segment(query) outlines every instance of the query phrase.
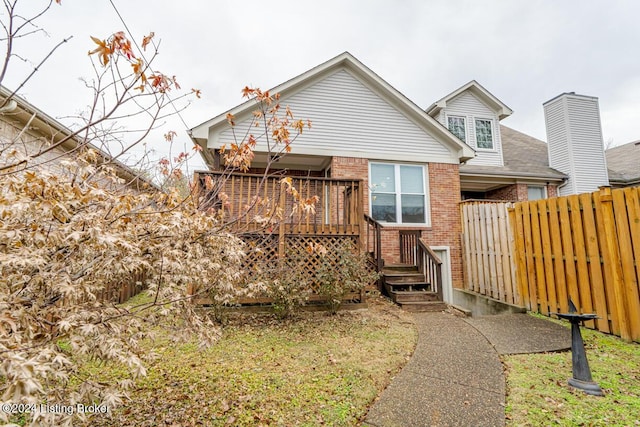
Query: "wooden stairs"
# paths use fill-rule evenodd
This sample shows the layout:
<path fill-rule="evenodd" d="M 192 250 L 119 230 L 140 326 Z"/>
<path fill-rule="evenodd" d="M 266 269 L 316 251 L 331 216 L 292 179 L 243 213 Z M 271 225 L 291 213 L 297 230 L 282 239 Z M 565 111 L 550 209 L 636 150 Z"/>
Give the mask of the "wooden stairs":
<path fill-rule="evenodd" d="M 447 304 L 439 299 L 438 293 L 434 291 L 431 284 L 427 282 L 424 275 L 420 273 L 417 266 L 409 264 L 393 264 L 384 266 L 382 272 L 383 285 L 386 293 L 393 301 L 401 306 L 404 310 L 414 312 L 424 312 L 441 311 L 447 309 Z"/>

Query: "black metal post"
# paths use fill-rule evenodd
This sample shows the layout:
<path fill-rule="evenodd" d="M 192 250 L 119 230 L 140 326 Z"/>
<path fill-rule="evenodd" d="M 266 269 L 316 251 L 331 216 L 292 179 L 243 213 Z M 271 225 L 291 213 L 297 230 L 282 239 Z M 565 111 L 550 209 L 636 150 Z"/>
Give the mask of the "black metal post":
<path fill-rule="evenodd" d="M 585 350 L 583 339 L 581 335 L 580 322 L 597 318 L 597 314 L 578 314 L 575 306 L 571 299 L 569 301 L 569 313 L 555 313 L 558 317 L 569 320 L 572 326 L 572 369 L 573 377 L 568 380 L 569 385 L 588 394 L 596 396 L 603 396 L 604 394 L 599 385 L 593 381 Z"/>

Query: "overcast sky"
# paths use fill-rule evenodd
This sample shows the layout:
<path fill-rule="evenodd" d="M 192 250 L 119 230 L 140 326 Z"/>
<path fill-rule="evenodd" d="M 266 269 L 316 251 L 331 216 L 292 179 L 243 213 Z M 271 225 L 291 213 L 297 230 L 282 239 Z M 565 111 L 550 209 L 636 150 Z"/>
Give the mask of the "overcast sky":
<path fill-rule="evenodd" d="M 158 0 L 112 0 L 137 40 L 153 30 L 161 41 L 160 58 L 155 67 L 178 78 L 185 88 L 201 88 L 203 96 L 182 115 L 190 128 L 241 103 L 240 90 L 247 84 L 269 89 L 347 50 L 419 106 L 423 108 L 474 78 L 515 112 L 501 123 L 546 141 L 542 103 L 565 91 L 599 97 L 605 144 L 620 145 L 640 138 L 640 0 L 552 0 L 466 1 L 394 0 L 252 1 Z M 109 0 L 64 0 L 38 22 L 48 33 L 47 37 L 37 36 L 37 46 L 31 42 L 16 46 L 16 51 L 36 64 L 45 50 L 71 34 L 74 38 L 58 50 L 20 94 L 56 119 L 75 113 L 90 101 L 78 77 L 91 76 L 87 51 L 93 48 L 89 35 L 101 38 L 124 28 Z M 10 87 L 22 76 L 17 69 L 3 82 Z M 183 125 L 176 123 L 181 140 L 188 140 Z M 22 4 L 32 4 L 43 0 L 22 0 Z"/>

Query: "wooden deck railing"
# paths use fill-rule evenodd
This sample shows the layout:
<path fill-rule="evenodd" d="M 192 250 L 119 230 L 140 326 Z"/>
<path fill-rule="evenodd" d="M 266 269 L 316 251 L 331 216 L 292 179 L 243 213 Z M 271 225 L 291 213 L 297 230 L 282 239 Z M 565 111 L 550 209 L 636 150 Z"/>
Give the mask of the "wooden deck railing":
<path fill-rule="evenodd" d="M 400 259 L 400 262 L 404 264 L 417 265 L 417 255 L 418 241 L 421 236 L 421 230 L 399 230 Z"/>
<path fill-rule="evenodd" d="M 442 262 L 432 249 L 420 238 L 417 241 L 416 258 L 418 269 L 424 275 L 427 282 L 431 284 L 432 290 L 438 294 L 438 299 L 443 302 L 442 275 Z"/>
<path fill-rule="evenodd" d="M 278 230 L 288 234 L 315 234 L 360 235 L 363 221 L 363 206 L 362 181 L 358 179 L 346 179 L 291 177 L 276 176 L 270 176 L 217 172 L 198 172 L 196 177 L 201 189 L 201 207 L 212 208 L 223 215 L 223 220 L 237 230 L 244 231 L 261 230 L 274 231 Z"/>

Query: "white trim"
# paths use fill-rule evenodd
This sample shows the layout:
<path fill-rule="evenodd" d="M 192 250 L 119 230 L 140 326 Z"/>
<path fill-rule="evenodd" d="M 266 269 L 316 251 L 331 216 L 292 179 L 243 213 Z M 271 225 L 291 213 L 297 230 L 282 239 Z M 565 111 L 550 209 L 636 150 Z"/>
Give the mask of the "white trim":
<path fill-rule="evenodd" d="M 480 152 L 490 152 L 494 153 L 498 152 L 497 146 L 496 135 L 496 130 L 495 121 L 493 118 L 489 118 L 485 116 L 471 116 L 473 123 L 472 122 L 473 127 L 474 141 L 475 149 Z M 478 146 L 478 143 L 476 123 L 477 120 L 487 121 L 490 122 L 491 127 L 492 143 L 492 148 L 483 148 Z"/>
<path fill-rule="evenodd" d="M 465 133 L 463 142 L 467 144 L 468 137 L 467 120 L 468 117 L 464 115 L 458 114 L 445 114 L 445 127 L 453 134 L 457 137 L 449 128 L 449 118 L 455 118 L 462 119 L 463 121 L 463 125 L 464 131 Z"/>
<path fill-rule="evenodd" d="M 448 102 L 454 99 L 463 92 L 467 91 L 479 97 L 486 105 L 491 105 L 493 110 L 496 111 L 499 121 L 507 117 L 513 113 L 513 111 L 487 90 L 476 81 L 472 80 L 434 103 L 426 110 L 429 115 L 434 116 L 438 114 L 442 109 L 446 109 L 447 103 Z"/>
<path fill-rule="evenodd" d="M 372 195 L 374 191 L 371 185 L 371 179 L 372 177 L 371 168 L 373 164 L 394 165 L 395 188 L 393 193 L 396 198 L 396 219 L 402 219 L 402 209 L 400 197 L 403 194 L 397 190 L 401 187 L 400 170 L 400 166 L 412 166 L 421 167 L 423 175 L 424 206 L 425 222 L 419 223 L 389 222 L 378 220 L 383 226 L 404 227 L 431 227 L 430 190 L 429 183 L 428 164 L 400 162 L 391 162 L 368 160 L 368 179 L 367 183 L 369 190 L 368 204 L 369 208 L 369 213 L 373 218 L 372 203 Z"/>
<path fill-rule="evenodd" d="M 441 271 L 442 273 L 442 282 L 443 298 L 444 302 L 451 304 L 453 300 L 452 271 L 451 270 L 451 253 L 450 246 L 430 246 L 433 251 L 440 257 L 443 263 Z M 441 254 L 437 253 L 439 252 L 445 254 L 445 259 L 442 259 Z"/>

